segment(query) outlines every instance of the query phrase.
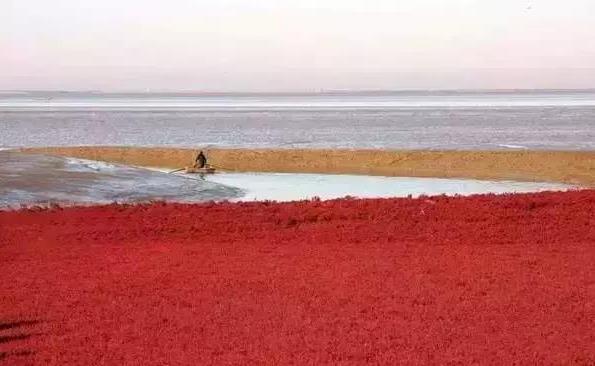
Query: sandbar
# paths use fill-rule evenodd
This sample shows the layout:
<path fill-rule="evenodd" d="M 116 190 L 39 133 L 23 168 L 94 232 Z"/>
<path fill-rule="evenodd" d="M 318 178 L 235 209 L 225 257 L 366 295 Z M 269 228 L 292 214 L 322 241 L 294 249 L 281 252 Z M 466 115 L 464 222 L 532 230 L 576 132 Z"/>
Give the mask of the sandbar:
<path fill-rule="evenodd" d="M 221 171 L 256 172 L 306 173 L 355 174 L 368 175 L 415 177 L 455 178 L 487 180 L 504 180 L 538 182 L 556 182 L 576 185 L 584 187 L 595 187 L 595 151 L 450 151 L 422 150 L 357 150 L 305 149 L 204 149 L 209 157 L 209 162 Z M 21 151 L 102 161 L 138 166 L 168 168 L 175 169 L 190 165 L 193 161 L 200 146 L 193 148 L 155 147 L 93 146 L 79 146 L 75 147 L 58 147 L 26 148 Z"/>

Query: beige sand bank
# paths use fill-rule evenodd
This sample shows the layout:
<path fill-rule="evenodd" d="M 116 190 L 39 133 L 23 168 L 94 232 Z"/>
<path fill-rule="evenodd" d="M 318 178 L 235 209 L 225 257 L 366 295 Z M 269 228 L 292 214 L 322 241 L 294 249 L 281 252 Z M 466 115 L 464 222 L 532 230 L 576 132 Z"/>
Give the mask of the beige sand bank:
<path fill-rule="evenodd" d="M 237 171 L 357 174 L 393 176 L 461 178 L 495 180 L 540 181 L 560 182 L 595 187 L 595 151 L 420 151 L 347 150 L 231 149 L 212 149 L 207 151 L 209 162 L 221 169 Z M 196 149 L 165 148 L 115 147 L 49 147 L 24 149 L 24 151 L 151 167 L 178 168 L 191 164 L 196 156 Z"/>

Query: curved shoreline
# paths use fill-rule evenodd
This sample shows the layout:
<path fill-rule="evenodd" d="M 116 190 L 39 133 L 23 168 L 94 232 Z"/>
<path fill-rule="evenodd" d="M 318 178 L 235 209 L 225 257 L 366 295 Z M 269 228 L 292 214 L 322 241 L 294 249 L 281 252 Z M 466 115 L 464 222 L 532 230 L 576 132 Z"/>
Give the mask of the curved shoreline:
<path fill-rule="evenodd" d="M 206 149 L 211 164 L 222 170 L 264 172 L 353 174 L 372 175 L 447 178 L 460 178 L 486 180 L 505 180 L 543 182 L 557 182 L 595 188 L 595 151 L 414 151 L 368 150 L 248 149 Z M 177 168 L 192 164 L 198 149 L 159 147 L 81 146 L 77 147 L 60 147 L 24 148 L 19 151 L 79 158 L 148 167 Z"/>

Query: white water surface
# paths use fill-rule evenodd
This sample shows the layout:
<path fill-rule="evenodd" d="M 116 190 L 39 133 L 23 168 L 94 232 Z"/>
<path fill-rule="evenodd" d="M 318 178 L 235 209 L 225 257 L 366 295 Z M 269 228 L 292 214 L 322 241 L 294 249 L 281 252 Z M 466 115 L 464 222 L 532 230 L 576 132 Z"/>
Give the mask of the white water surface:
<path fill-rule="evenodd" d="M 417 197 L 423 195 L 467 195 L 491 193 L 497 194 L 510 193 L 520 193 L 567 190 L 574 187 L 565 184 L 533 182 L 497 181 L 488 181 L 464 179 L 455 179 L 367 176 L 355 175 L 305 174 L 281 173 L 220 173 L 209 175 L 191 175 L 179 173 L 190 179 L 202 179 L 227 186 L 241 189 L 244 193 L 241 197 L 232 199 L 234 201 L 292 201 L 310 199 L 317 197 L 324 200 L 340 198 L 348 196 L 362 198 Z"/>
<path fill-rule="evenodd" d="M 425 91 L 370 93 L 312 94 L 252 94 L 246 95 L 238 94 L 218 95 L 184 94 L 119 94 L 87 93 L 32 93 L 5 95 L 0 95 L 0 111 L 27 111 L 38 110 L 54 111 L 79 110 L 92 111 L 108 110 L 117 111 L 200 110 L 263 110 L 308 109 L 363 109 L 404 108 L 458 108 L 491 107 L 495 108 L 508 107 L 528 107 L 595 106 L 595 91 L 561 91 L 538 90 L 532 91 Z"/>

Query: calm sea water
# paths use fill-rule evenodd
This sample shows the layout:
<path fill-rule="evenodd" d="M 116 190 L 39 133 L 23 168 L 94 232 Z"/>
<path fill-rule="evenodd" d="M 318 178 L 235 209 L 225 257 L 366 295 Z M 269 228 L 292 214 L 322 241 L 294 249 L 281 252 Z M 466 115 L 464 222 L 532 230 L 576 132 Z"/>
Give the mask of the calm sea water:
<path fill-rule="evenodd" d="M 93 145 L 178 146 L 195 147 L 342 148 L 435 149 L 543 149 L 588 150 L 595 149 L 595 91 L 535 91 L 531 92 L 435 92 L 355 93 L 276 95 L 237 95 L 140 94 L 40 93 L 0 94 L 0 148 L 28 146 Z"/>

